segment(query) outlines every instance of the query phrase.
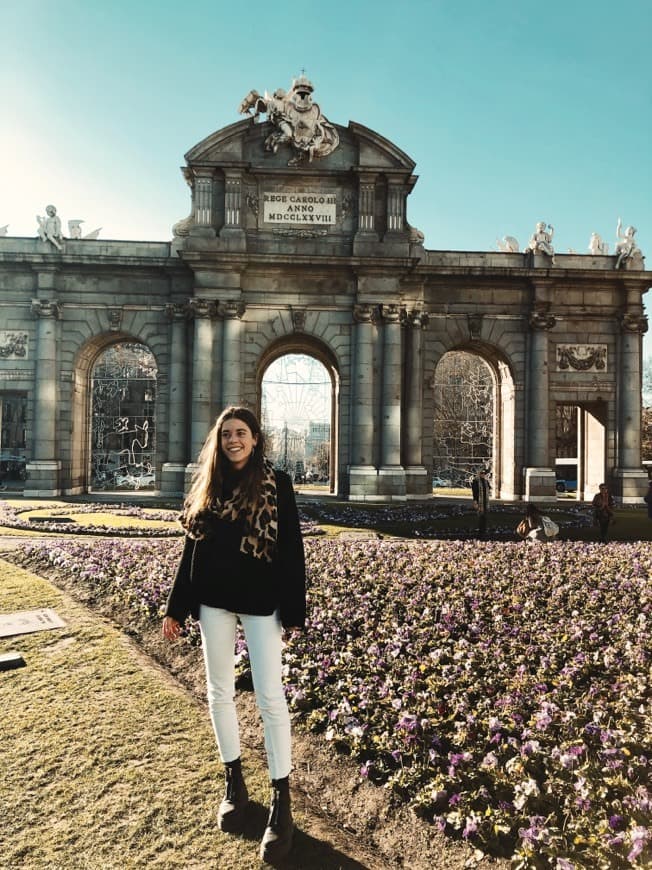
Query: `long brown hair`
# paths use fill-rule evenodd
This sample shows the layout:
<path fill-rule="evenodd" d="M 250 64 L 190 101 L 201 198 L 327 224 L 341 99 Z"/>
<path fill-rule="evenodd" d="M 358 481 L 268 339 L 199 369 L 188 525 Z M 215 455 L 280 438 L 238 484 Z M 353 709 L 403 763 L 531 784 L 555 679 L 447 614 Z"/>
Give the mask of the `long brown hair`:
<path fill-rule="evenodd" d="M 256 505 L 261 495 L 262 482 L 265 475 L 264 460 L 265 438 L 257 418 L 251 410 L 242 406 L 229 406 L 223 410 L 210 430 L 198 457 L 198 468 L 194 474 L 189 492 L 184 502 L 184 515 L 188 522 L 194 520 L 201 511 L 205 510 L 216 500 L 222 498 L 224 476 L 230 464 L 221 449 L 221 434 L 223 423 L 228 420 L 237 419 L 246 424 L 257 441 L 252 454 L 243 471 L 240 486 L 244 506 L 249 504 Z"/>

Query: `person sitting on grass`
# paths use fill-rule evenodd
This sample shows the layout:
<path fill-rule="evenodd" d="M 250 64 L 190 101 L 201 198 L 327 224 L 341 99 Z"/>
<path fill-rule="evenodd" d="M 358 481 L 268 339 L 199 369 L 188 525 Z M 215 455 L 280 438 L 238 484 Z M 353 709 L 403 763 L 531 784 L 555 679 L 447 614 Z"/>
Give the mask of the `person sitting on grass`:
<path fill-rule="evenodd" d="M 529 541 L 542 541 L 546 540 L 546 535 L 544 531 L 541 512 L 533 503 L 526 504 L 525 518 L 521 521 L 517 527 L 517 534 L 522 538 Z"/>

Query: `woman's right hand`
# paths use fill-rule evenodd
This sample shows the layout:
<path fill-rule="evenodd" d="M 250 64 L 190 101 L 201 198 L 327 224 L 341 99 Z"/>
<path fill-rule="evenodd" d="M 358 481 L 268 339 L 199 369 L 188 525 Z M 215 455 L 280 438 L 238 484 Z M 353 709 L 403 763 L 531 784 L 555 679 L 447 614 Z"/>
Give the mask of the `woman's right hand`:
<path fill-rule="evenodd" d="M 166 616 L 163 621 L 162 630 L 163 637 L 168 640 L 176 640 L 180 635 L 182 627 L 178 620 L 170 616 Z"/>

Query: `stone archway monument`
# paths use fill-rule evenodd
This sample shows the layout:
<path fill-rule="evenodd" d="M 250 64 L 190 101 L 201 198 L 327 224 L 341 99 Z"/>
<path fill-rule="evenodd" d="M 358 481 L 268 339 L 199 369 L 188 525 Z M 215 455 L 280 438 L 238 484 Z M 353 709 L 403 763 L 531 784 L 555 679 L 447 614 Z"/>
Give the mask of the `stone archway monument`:
<path fill-rule="evenodd" d="M 212 420 L 225 403 L 247 402 L 260 411 L 262 373 L 274 347 L 299 347 L 327 358 L 335 385 L 332 448 L 336 451 L 334 491 L 353 500 L 400 500 L 430 496 L 433 463 L 434 373 L 439 359 L 451 349 L 474 351 L 493 366 L 498 392 L 493 481 L 497 497 L 541 500 L 555 497 L 556 411 L 559 404 L 579 408 L 578 469 L 587 498 L 596 481 L 605 479 L 622 502 L 638 502 L 647 487 L 640 460 L 641 338 L 647 327 L 642 300 L 652 281 L 632 226 L 617 224 L 615 254 L 593 233 L 587 254 L 558 252 L 564 230 L 532 215 L 533 235 L 525 247 L 506 235 L 495 252 L 443 251 L 408 222 L 409 199 L 417 180 L 414 161 L 391 140 L 357 122 L 340 125 L 316 102 L 314 85 L 302 75 L 285 88 L 249 92 L 234 110 L 248 116 L 210 134 L 186 153 L 183 173 L 192 193 L 190 215 L 175 225 L 173 242 L 128 242 L 60 237 L 55 211 L 35 239 L 0 238 L 0 322 L 11 325 L 0 330 L 0 397 L 18 394 L 25 409 L 26 494 L 45 495 L 86 491 L 89 430 L 85 422 L 90 364 L 98 350 L 121 337 L 150 347 L 158 364 L 155 477 L 165 495 L 181 495 Z"/>
<path fill-rule="evenodd" d="M 605 407 L 605 438 L 586 441 L 593 478 L 598 469 L 624 501 L 639 499 L 643 476 L 640 463 L 640 402 L 641 338 L 646 327 L 641 298 L 652 282 L 630 228 L 622 237 L 624 255 L 607 256 L 603 244 L 586 255 L 555 253 L 552 226 L 539 220 L 524 253 L 513 238 L 496 253 L 426 251 L 423 235 L 407 221 L 408 198 L 416 182 L 414 161 L 388 140 L 354 121 L 344 128 L 328 120 L 315 100 L 313 83 L 301 75 L 287 91 L 249 92 L 238 109 L 249 117 L 211 135 L 188 152 L 184 172 L 192 191 L 192 214 L 176 227 L 176 249 L 194 275 L 192 305 L 213 307 L 196 338 L 214 347 L 211 371 L 207 373 L 204 353 L 196 359 L 201 395 L 193 394 L 191 420 L 201 419 L 202 396 L 211 394 L 213 408 L 237 396 L 257 404 L 257 372 L 268 345 L 296 331 L 323 342 L 332 351 L 341 381 L 338 444 L 339 492 L 353 499 L 393 500 L 426 496 L 431 491 L 433 398 L 432 373 L 443 352 L 463 346 L 501 363 L 501 383 L 509 384 L 508 401 L 503 398 L 497 432 L 500 462 L 493 480 L 497 495 L 507 498 L 547 499 L 555 495 L 555 403 Z M 234 362 L 239 361 L 239 384 L 233 384 Z"/>

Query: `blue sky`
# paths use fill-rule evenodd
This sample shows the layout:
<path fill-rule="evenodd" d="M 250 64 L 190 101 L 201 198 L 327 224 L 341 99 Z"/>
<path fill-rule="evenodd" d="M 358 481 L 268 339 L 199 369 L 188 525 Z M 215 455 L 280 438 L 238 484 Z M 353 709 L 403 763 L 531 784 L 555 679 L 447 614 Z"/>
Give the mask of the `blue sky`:
<path fill-rule="evenodd" d="M 36 217 L 50 201 L 56 205 L 66 229 L 68 219 L 84 219 L 83 232 L 102 227 L 101 238 L 169 240 L 173 223 L 189 213 L 189 191 L 179 171 L 185 152 L 210 133 L 239 119 L 236 108 L 247 91 L 287 87 L 303 68 L 315 86 L 315 98 L 330 121 L 344 125 L 354 119 L 392 140 L 416 161 L 419 180 L 409 202 L 409 221 L 424 232 L 428 249 L 490 250 L 504 234 L 514 235 L 523 247 L 539 219 L 554 225 L 556 250 L 586 252 L 591 232 L 599 232 L 613 251 L 617 218 L 638 228 L 638 241 L 652 269 L 652 71 L 649 46 L 652 35 L 652 1 L 636 0 L 622 6 L 598 0 L 552 0 L 546 3 L 415 0 L 265 2 L 138 0 L 0 1 L 0 67 L 4 101 L 0 117 L 0 227 L 8 223 L 10 235 L 36 236 Z M 652 354 L 652 341 L 648 335 L 645 355 Z"/>

